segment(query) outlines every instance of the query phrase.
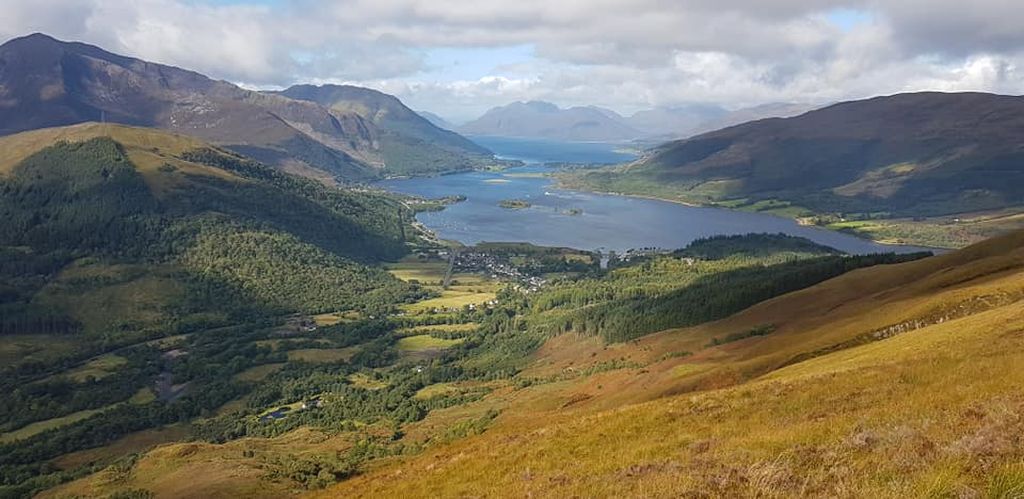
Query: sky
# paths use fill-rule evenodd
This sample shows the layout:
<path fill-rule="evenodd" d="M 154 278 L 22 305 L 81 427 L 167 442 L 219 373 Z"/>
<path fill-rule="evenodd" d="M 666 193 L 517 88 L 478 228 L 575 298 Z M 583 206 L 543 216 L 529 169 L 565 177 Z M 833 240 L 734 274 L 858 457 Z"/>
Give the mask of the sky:
<path fill-rule="evenodd" d="M 472 119 L 491 107 L 515 101 L 546 100 L 562 106 L 599 105 L 627 114 L 643 109 L 701 103 L 734 109 L 775 102 L 823 103 L 917 90 L 1024 93 L 1024 9 L 1014 0 L 653 0 L 3 0 L 0 35 L 3 40 L 35 32 L 98 45 L 113 52 L 192 69 L 251 88 L 276 89 L 297 83 L 347 83 L 375 88 L 396 95 L 414 109 L 431 111 L 456 122 Z"/>

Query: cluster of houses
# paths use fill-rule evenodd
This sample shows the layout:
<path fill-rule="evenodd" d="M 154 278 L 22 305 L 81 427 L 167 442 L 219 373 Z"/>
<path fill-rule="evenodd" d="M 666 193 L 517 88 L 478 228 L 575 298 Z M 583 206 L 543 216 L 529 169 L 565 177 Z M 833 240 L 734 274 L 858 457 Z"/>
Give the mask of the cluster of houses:
<path fill-rule="evenodd" d="M 454 269 L 459 272 L 476 272 L 483 273 L 493 278 L 506 280 L 514 282 L 525 292 L 536 291 L 546 283 L 544 278 L 526 273 L 502 258 L 486 252 L 462 252 L 456 254 L 454 258 Z"/>
<path fill-rule="evenodd" d="M 646 247 L 634 249 L 632 248 L 627 250 L 620 255 L 611 254 L 611 259 L 614 260 L 616 259 L 623 262 L 628 262 L 634 259 L 639 258 L 658 255 L 667 254 L 673 251 L 662 248 L 652 247 Z"/>

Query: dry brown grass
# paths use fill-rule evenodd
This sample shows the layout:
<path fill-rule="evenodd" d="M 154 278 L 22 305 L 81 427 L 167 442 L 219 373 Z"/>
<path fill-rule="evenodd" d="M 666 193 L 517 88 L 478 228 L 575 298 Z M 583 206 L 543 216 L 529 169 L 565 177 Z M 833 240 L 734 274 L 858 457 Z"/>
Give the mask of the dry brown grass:
<path fill-rule="evenodd" d="M 750 497 L 858 497 L 983 496 L 1024 487 L 1024 397 L 1019 389 L 1024 379 L 1024 253 L 1024 234 L 1017 234 L 952 254 L 904 265 L 866 269 L 760 305 L 724 321 L 657 335 L 626 345 L 606 347 L 591 339 L 558 337 L 538 353 L 531 375 L 551 374 L 599 362 L 624 358 L 645 364 L 643 368 L 623 369 L 517 390 L 500 390 L 474 406 L 492 405 L 505 410 L 492 431 L 371 472 L 317 495 L 327 497 L 505 497 L 509 496 Z M 709 338 L 767 322 L 779 326 L 771 335 L 708 348 Z M 857 346 L 849 340 L 915 319 L 921 327 Z M 691 357 L 663 359 L 665 352 L 692 351 Z M 785 366 L 803 353 L 805 361 Z"/>

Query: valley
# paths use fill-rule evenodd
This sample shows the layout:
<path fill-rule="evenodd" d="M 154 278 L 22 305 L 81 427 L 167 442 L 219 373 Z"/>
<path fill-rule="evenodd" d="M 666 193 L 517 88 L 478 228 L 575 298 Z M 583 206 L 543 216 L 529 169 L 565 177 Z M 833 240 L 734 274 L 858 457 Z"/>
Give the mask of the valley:
<path fill-rule="evenodd" d="M 944 497 L 1024 498 L 1024 193 L 1024 97 L 971 92 L 915 92 L 810 106 L 841 93 L 784 92 L 787 68 L 751 65 L 772 88 L 726 103 L 692 91 L 730 92 L 746 71 L 707 71 L 735 54 L 696 54 L 664 45 L 675 69 L 657 76 L 676 91 L 648 92 L 649 81 L 600 82 L 659 64 L 632 45 L 572 45 L 568 55 L 536 43 L 512 46 L 477 39 L 502 23 L 465 31 L 484 15 L 467 5 L 454 26 L 425 29 L 413 17 L 438 17 L 448 6 L 410 4 L 411 30 L 338 24 L 297 34 L 294 26 L 338 13 L 311 3 L 185 2 L 166 5 L 218 14 L 209 54 L 190 59 L 220 78 L 37 33 L 0 44 L 0 498 L 103 499 L 342 497 Z M 884 18 L 835 24 L 852 13 L 814 11 L 798 19 L 802 38 L 830 41 L 790 53 L 824 53 L 834 38 L 889 22 Z M 271 20 L 284 26 L 269 56 L 258 37 L 226 36 L 253 15 L 249 35 Z M 621 108 L 542 102 L 553 84 L 570 104 L 603 87 Z M 410 106 L 488 112 L 461 126 L 406 106 Z M 639 63 L 629 70 L 588 61 L 610 50 Z M 221 68 L 240 64 L 274 73 L 245 83 Z M 93 14 L 85 24 L 101 26 L 125 49 L 132 36 Z M 575 25 L 574 5 L 560 5 L 538 17 Z M 541 59 L 552 72 L 559 57 L 571 57 L 573 71 L 527 75 Z M 622 17 L 614 25 L 647 37 L 667 36 Z M 669 8 L 631 4 L 626 11 L 641 21 Z M 178 61 L 180 43 L 139 51 Z M 531 25 L 529 2 L 514 8 L 515 25 Z M 407 36 L 434 40 L 432 50 L 403 45 Z M 530 100 L 484 106 L 512 91 Z M 337 8 L 356 19 L 364 5 Z M 703 77 L 728 73 L 728 86 Z M 728 20 L 746 31 L 749 18 Z"/>

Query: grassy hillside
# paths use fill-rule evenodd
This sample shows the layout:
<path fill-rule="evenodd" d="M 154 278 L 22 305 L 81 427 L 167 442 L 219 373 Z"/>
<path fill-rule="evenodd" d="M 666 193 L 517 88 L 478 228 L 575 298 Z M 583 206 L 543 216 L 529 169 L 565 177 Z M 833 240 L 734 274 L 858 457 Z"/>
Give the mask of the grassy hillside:
<path fill-rule="evenodd" d="M 888 228 L 876 230 L 834 226 L 883 239 L 961 247 L 991 235 L 988 224 L 965 222 L 962 214 L 1011 209 L 1018 213 L 1024 201 L 1024 158 L 1020 151 L 1024 98 L 974 93 L 921 93 L 897 95 L 838 104 L 790 118 L 756 121 L 665 144 L 640 161 L 629 166 L 577 174 L 566 179 L 567 184 L 602 191 L 642 195 L 749 210 L 774 212 L 822 225 L 860 220 Z"/>
<path fill-rule="evenodd" d="M 420 456 L 398 460 L 325 491 L 317 497 L 448 496 L 682 496 L 944 497 L 948 496 L 1017 497 L 1024 493 L 1024 399 L 1017 388 L 1024 380 L 1017 366 L 1023 361 L 1024 233 L 1017 233 L 958 252 L 913 262 L 856 271 L 805 290 L 771 300 L 722 321 L 657 334 L 615 348 L 564 335 L 550 341 L 536 354 L 534 366 L 519 376 L 547 376 L 554 381 L 488 397 L 476 405 L 504 408 L 497 420 L 483 434 L 429 449 Z M 762 324 L 774 324 L 773 332 L 718 344 L 711 340 Z M 630 363 L 617 369 L 587 369 L 615 358 Z"/>

